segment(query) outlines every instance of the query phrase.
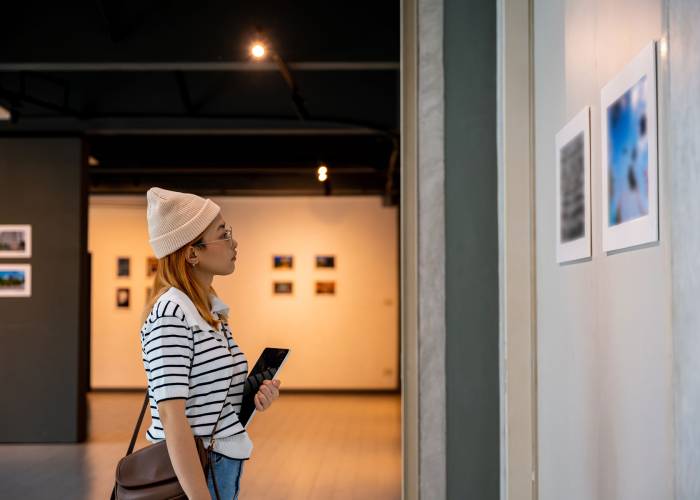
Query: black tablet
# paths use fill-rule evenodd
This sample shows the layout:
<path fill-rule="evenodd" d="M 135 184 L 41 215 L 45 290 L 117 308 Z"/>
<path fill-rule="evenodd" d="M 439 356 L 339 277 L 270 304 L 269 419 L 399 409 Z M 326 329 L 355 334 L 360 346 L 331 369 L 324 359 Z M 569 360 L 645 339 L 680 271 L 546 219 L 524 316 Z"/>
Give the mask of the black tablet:
<path fill-rule="evenodd" d="M 256 411 L 254 397 L 264 380 L 270 380 L 274 378 L 285 363 L 291 349 L 266 347 L 261 354 L 246 380 L 244 384 L 243 398 L 238 417 L 243 426 L 247 427 Z"/>

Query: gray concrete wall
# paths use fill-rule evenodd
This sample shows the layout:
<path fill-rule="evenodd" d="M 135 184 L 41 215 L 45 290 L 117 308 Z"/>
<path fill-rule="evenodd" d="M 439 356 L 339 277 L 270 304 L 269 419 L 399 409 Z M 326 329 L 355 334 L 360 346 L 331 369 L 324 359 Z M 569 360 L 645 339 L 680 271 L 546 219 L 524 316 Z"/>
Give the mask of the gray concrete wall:
<path fill-rule="evenodd" d="M 0 224 L 32 224 L 32 257 L 28 259 L 2 259 L 2 263 L 28 263 L 32 265 L 32 296 L 28 298 L 0 298 L 0 378 L 3 382 L 3 402 L 0 414 L 0 442 L 69 442 L 83 439 L 85 427 L 85 407 L 81 393 L 85 388 L 85 347 L 80 341 L 85 338 L 85 280 L 80 279 L 86 275 L 86 210 L 82 174 L 81 141 L 77 138 L 50 139 L 40 138 L 2 138 L 0 144 Z"/>
<path fill-rule="evenodd" d="M 444 113 L 443 16 L 443 0 L 418 0 L 418 243 L 418 281 L 419 295 L 418 306 L 420 424 L 420 498 L 446 499 L 446 404 L 445 325 L 445 215 Z"/>
<path fill-rule="evenodd" d="M 534 0 L 536 157 L 537 295 L 538 340 L 539 488 L 541 500 L 569 499 L 652 500 L 673 498 L 673 451 L 671 301 L 670 181 L 663 123 L 659 133 L 660 243 L 606 255 L 601 243 L 600 89 L 650 41 L 664 35 L 665 15 L 663 0 Z M 585 105 L 592 105 L 592 186 L 593 258 L 576 264 L 557 265 L 555 254 L 555 189 L 554 140 L 556 132 Z M 665 100 L 661 91 L 660 112 L 663 121 Z"/>
<path fill-rule="evenodd" d="M 675 416 L 676 428 L 675 471 L 676 499 L 687 500 L 700 498 L 700 337 L 698 333 L 700 326 L 700 267 L 698 263 L 700 252 L 700 181 L 698 166 L 700 154 L 700 74 L 700 32 L 697 25 L 700 20 L 700 4 L 695 0 L 669 0 L 669 42 L 668 65 L 670 76 L 668 114 L 670 167 L 673 177 L 671 189 L 672 229 L 673 329 L 675 362 Z"/>

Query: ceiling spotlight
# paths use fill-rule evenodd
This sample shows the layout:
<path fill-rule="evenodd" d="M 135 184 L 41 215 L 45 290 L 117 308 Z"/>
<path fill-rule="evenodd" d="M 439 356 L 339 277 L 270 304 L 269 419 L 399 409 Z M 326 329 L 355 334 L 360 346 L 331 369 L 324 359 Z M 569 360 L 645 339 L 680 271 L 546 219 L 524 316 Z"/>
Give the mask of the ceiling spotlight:
<path fill-rule="evenodd" d="M 317 170 L 318 180 L 322 182 L 326 181 L 328 177 L 328 169 L 326 165 L 325 164 L 321 164 L 318 168 Z"/>
<path fill-rule="evenodd" d="M 253 58 L 257 60 L 260 60 L 264 58 L 267 52 L 265 46 L 262 42 L 254 42 L 251 47 L 250 52 Z"/>

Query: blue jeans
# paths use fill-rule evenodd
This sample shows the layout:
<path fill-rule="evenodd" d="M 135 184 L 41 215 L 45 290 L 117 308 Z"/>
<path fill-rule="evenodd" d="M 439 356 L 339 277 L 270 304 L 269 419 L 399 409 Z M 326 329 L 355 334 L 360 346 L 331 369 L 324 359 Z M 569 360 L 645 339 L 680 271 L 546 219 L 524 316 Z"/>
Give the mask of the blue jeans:
<path fill-rule="evenodd" d="M 211 458 L 217 485 L 220 496 L 220 500 L 237 500 L 240 486 L 240 480 L 242 472 L 244 460 L 230 458 L 212 450 L 212 456 Z M 214 487 L 210 471 L 207 475 L 207 482 L 210 493 L 212 499 L 216 499 Z"/>

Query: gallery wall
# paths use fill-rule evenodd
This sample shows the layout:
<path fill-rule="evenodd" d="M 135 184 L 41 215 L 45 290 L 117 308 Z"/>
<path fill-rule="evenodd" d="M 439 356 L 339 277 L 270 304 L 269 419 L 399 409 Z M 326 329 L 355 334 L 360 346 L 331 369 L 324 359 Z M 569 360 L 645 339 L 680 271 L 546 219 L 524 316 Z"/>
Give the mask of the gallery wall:
<path fill-rule="evenodd" d="M 239 244 L 236 268 L 232 275 L 214 278 L 214 287 L 230 308 L 230 323 L 235 338 L 246 354 L 251 367 L 265 346 L 290 347 L 292 352 L 281 376 L 285 389 L 398 389 L 399 369 L 397 208 L 383 206 L 380 197 L 335 197 L 213 197 Z M 145 376 L 140 355 L 139 331 L 141 307 L 153 278 L 146 278 L 146 259 L 152 255 L 148 240 L 145 197 L 119 196 L 92 196 L 89 202 L 89 249 L 92 255 L 92 304 L 91 383 L 93 388 L 145 388 Z M 294 256 L 294 270 L 272 269 L 274 254 Z M 315 295 L 316 280 L 336 282 L 335 295 Z M 315 269 L 315 255 L 335 255 L 335 269 Z M 275 280 L 293 282 L 293 295 L 273 295 L 273 284 Z M 117 308 L 116 299 L 117 288 L 130 288 L 129 308 Z M 129 277 L 117 277 L 118 257 L 130 257 Z"/>
<path fill-rule="evenodd" d="M 85 319 L 85 289 L 81 277 L 86 271 L 87 256 L 85 251 L 86 231 L 84 216 L 86 201 L 81 139 L 77 138 L 2 138 L 0 144 L 0 225 L 31 225 L 31 256 L 27 258 L 0 259 L 1 264 L 19 263 L 31 266 L 31 297 L 0 297 L 0 377 L 3 381 L 3 403 L 0 412 L 0 442 L 75 442 L 85 438 L 85 418 L 83 340 L 87 325 Z"/>
<path fill-rule="evenodd" d="M 660 0 L 568 0 L 536 0 L 534 4 L 535 86 L 537 326 L 538 344 L 538 429 L 539 495 L 543 500 L 568 499 L 635 500 L 673 498 L 673 415 L 671 317 L 670 182 L 664 123 L 664 60 L 659 61 L 660 80 L 659 167 L 660 242 L 606 254 L 602 250 L 601 210 L 603 193 L 601 186 L 600 89 L 653 39 L 659 40 L 664 34 L 664 2 Z M 586 105 L 591 105 L 592 203 L 592 258 L 573 263 L 557 264 L 555 249 L 555 134 Z"/>

